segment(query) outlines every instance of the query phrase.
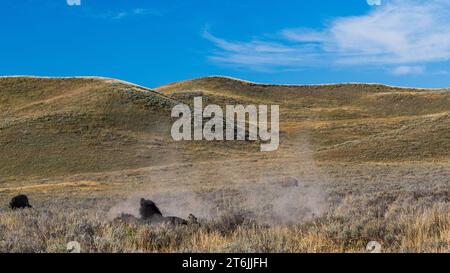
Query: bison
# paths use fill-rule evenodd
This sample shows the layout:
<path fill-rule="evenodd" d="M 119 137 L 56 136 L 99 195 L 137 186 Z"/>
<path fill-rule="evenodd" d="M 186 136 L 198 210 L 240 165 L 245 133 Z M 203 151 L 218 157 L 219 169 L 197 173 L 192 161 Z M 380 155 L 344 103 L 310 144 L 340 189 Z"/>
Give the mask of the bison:
<path fill-rule="evenodd" d="M 279 183 L 281 187 L 286 188 L 299 187 L 299 182 L 296 178 L 292 177 L 288 177 L 286 178 L 285 178 Z"/>
<path fill-rule="evenodd" d="M 197 219 L 194 215 L 190 214 L 188 220 L 173 216 L 164 217 L 160 210 L 152 200 L 141 198 L 140 201 L 140 206 L 139 210 L 140 218 L 136 218 L 136 217 L 130 214 L 122 214 L 114 220 L 116 221 L 130 224 L 160 224 L 181 225 L 196 224 L 198 223 Z"/>
<path fill-rule="evenodd" d="M 188 223 L 187 221 L 181 218 L 172 216 L 164 217 L 159 209 L 153 201 L 144 199 L 145 198 L 141 198 L 140 203 L 140 207 L 139 211 L 141 218 L 141 220 L 147 221 L 151 223 L 166 223 L 174 225 L 187 225 Z"/>
<path fill-rule="evenodd" d="M 9 205 L 10 208 L 14 210 L 19 208 L 21 209 L 28 208 L 32 208 L 32 207 L 29 203 L 28 197 L 25 195 L 18 195 L 14 197 L 13 197 L 10 202 Z"/>
<path fill-rule="evenodd" d="M 162 213 L 153 201 L 144 199 L 145 198 L 141 198 L 140 201 L 140 207 L 139 212 L 142 220 L 152 220 L 157 219 L 162 217 Z"/>

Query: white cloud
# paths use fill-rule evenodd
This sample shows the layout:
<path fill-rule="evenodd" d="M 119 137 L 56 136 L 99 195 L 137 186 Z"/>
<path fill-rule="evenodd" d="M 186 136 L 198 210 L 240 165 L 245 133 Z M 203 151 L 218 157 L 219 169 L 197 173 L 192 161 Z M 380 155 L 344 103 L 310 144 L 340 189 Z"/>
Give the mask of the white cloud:
<path fill-rule="evenodd" d="M 395 67 L 392 71 L 391 70 L 392 74 L 399 76 L 417 74 L 423 74 L 425 71 L 425 67 L 421 66 L 397 66 L 399 67 Z"/>
<path fill-rule="evenodd" d="M 382 3 L 382 1 L 380 0 L 367 0 L 367 4 L 371 6 L 380 6 Z"/>
<path fill-rule="evenodd" d="M 214 43 L 218 49 L 210 58 L 211 61 L 237 66 L 250 68 L 256 70 L 269 70 L 273 67 L 277 66 L 294 67 L 298 66 L 298 64 L 306 62 L 310 64 L 316 61 L 312 56 L 316 50 L 307 46 L 296 47 L 275 42 L 258 40 L 253 40 L 249 42 L 237 42 L 227 41 L 217 37 L 206 31 L 202 34 L 205 38 Z"/>
<path fill-rule="evenodd" d="M 436 72 L 433 74 L 438 75 L 445 76 L 450 75 L 450 71 L 446 70 L 440 70 Z"/>
<path fill-rule="evenodd" d="M 109 17 L 115 19 L 120 19 L 131 16 L 143 16 L 147 15 L 158 16 L 162 15 L 163 11 L 145 9 L 141 8 L 137 8 L 131 10 L 108 14 L 108 15 L 104 17 Z"/>
<path fill-rule="evenodd" d="M 385 6 L 379 8 L 365 16 L 353 17 L 337 19 L 331 28 L 325 31 L 330 39 L 325 45 L 342 54 L 340 62 L 361 63 L 404 63 L 446 60 L 450 58 L 450 2 L 439 0 L 430 0 L 428 1 L 395 1 Z"/>
<path fill-rule="evenodd" d="M 67 5 L 72 6 L 80 6 L 81 4 L 81 0 L 66 0 Z"/>
<path fill-rule="evenodd" d="M 111 17 L 114 19 L 121 19 L 129 15 L 129 13 L 125 12 L 119 12 L 115 14 Z"/>
<path fill-rule="evenodd" d="M 417 67 L 429 62 L 442 62 L 450 60 L 450 0 L 392 0 L 362 16 L 343 17 L 334 19 L 326 28 L 318 30 L 301 28 L 281 30 L 275 39 L 269 40 L 264 38 L 243 42 L 228 41 L 206 33 L 205 37 L 216 45 L 217 49 L 210 58 L 217 62 L 249 67 L 276 67 L 297 68 L 320 64 L 349 65 L 380 65 Z"/>

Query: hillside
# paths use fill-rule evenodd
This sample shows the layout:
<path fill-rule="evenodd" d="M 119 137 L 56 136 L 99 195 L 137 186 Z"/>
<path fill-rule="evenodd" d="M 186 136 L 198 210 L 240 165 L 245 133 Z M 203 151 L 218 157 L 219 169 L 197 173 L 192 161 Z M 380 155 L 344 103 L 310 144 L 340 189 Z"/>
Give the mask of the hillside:
<path fill-rule="evenodd" d="M 217 158 L 252 154 L 258 150 L 242 147 L 229 154 L 229 149 L 235 147 L 230 143 L 173 143 L 169 134 L 171 125 L 170 112 L 172 106 L 179 102 L 191 104 L 193 97 L 202 94 L 206 103 L 225 104 L 279 104 L 281 108 L 281 119 L 282 140 L 279 155 L 283 155 L 288 148 L 305 142 L 315 151 L 314 156 L 319 161 L 406 161 L 429 160 L 448 161 L 450 153 L 449 134 L 450 90 L 430 90 L 397 88 L 380 85 L 352 84 L 306 86 L 263 85 L 222 77 L 208 77 L 170 84 L 153 90 L 116 80 L 101 78 L 61 78 L 1 77 L 0 82 L 0 145 L 2 153 L 0 168 L 2 177 L 59 175 L 129 169 L 168 164 L 181 160 L 192 161 L 204 161 L 213 156 Z"/>
<path fill-rule="evenodd" d="M 223 77 L 209 77 L 171 84 L 152 90 L 117 80 L 101 78 L 60 78 L 0 77 L 0 252 L 47 252 L 64 251 L 66 241 L 78 240 L 86 251 L 113 251 L 175 252 L 192 251 L 242 252 L 253 250 L 257 252 L 363 252 L 368 241 L 377 240 L 387 252 L 449 252 L 450 239 L 448 235 L 450 188 L 450 90 L 405 89 L 380 85 L 352 84 L 299 86 L 261 85 Z M 170 134 L 172 106 L 180 102 L 191 104 L 197 95 L 203 95 L 205 103 L 228 104 L 280 104 L 281 137 L 279 150 L 263 154 L 256 143 L 231 141 L 215 142 L 172 142 Z M 111 220 L 122 213 L 138 214 L 139 200 L 143 197 L 156 201 L 164 215 L 187 217 L 191 212 L 198 217 L 202 225 L 162 229 L 130 225 Z M 27 194 L 34 210 L 12 211 L 6 205 L 16 194 Z"/>
<path fill-rule="evenodd" d="M 309 140 L 319 152 L 315 158 L 322 160 L 339 161 L 372 161 L 439 160 L 448 161 L 450 154 L 450 89 L 419 89 L 392 87 L 378 84 L 345 84 L 323 85 L 276 85 L 258 84 L 225 77 L 206 77 L 187 81 L 174 83 L 155 89 L 159 92 L 172 98 L 188 103 L 192 101 L 192 97 L 201 94 L 207 102 L 221 105 L 228 104 L 279 104 L 281 109 L 281 130 L 296 135 L 308 136 Z"/>
<path fill-rule="evenodd" d="M 170 125 L 170 110 L 174 101 L 151 90 L 113 80 L 98 78 L 57 78 L 5 77 L 0 79 L 0 148 L 2 152 L 0 168 L 0 174 L 3 178 L 10 176 L 46 176 L 56 174 L 66 174 L 90 171 L 99 171 L 143 165 L 150 160 L 156 162 L 161 160 L 165 154 L 161 152 L 168 140 L 167 131 Z"/>

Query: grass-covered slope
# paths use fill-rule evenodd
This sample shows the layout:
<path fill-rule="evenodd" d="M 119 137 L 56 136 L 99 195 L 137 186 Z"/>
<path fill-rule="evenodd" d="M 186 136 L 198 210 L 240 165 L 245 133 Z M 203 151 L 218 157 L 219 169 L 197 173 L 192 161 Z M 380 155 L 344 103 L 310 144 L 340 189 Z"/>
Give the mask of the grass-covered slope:
<path fill-rule="evenodd" d="M 310 142 L 314 144 L 318 153 L 318 159 L 336 161 L 344 160 L 357 161 L 392 161 L 415 160 L 448 160 L 450 155 L 449 136 L 450 126 L 450 89 L 425 89 L 403 88 L 374 84 L 291 85 L 276 85 L 258 84 L 225 77 L 207 77 L 187 81 L 174 83 L 155 89 L 160 92 L 175 99 L 191 103 L 193 96 L 201 94 L 208 103 L 227 104 L 279 104 L 281 111 L 281 131 L 308 136 Z"/>
<path fill-rule="evenodd" d="M 145 165 L 151 159 L 156 159 L 163 156 L 164 143 L 168 140 L 171 106 L 176 102 L 153 91 L 117 81 L 99 78 L 63 78 L 3 77 L 0 81 L 0 175 L 4 177 L 19 175 L 33 175 L 44 176 L 52 174 L 63 174 L 90 171 L 99 171 L 125 167 Z"/>
<path fill-rule="evenodd" d="M 1 177 L 63 175 L 72 173 L 95 172 L 136 168 L 161 164 L 170 164 L 173 158 L 180 160 L 180 155 L 187 153 L 186 160 L 208 160 L 208 155 L 219 154 L 225 157 L 233 143 L 173 143 L 170 136 L 170 109 L 179 102 L 192 103 L 193 96 L 203 95 L 205 104 L 280 104 L 282 136 L 279 154 L 296 144 L 299 138 L 306 139 L 314 149 L 316 159 L 327 161 L 413 161 L 429 160 L 448 161 L 450 152 L 449 143 L 450 90 L 409 89 L 370 84 L 345 84 L 309 86 L 263 85 L 222 77 L 208 77 L 175 83 L 152 90 L 117 80 L 90 77 L 74 78 L 0 77 L 0 173 Z M 245 149 L 232 152 L 238 157 L 250 151 Z"/>

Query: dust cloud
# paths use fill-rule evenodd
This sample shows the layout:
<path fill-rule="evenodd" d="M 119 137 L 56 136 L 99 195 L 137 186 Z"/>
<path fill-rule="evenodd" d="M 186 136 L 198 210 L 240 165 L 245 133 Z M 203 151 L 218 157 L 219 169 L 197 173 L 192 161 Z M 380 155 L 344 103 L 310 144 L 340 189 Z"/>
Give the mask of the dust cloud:
<path fill-rule="evenodd" d="M 186 162 L 174 164 L 175 171 L 166 170 L 162 172 L 150 175 L 149 179 L 163 181 L 168 187 L 145 186 L 130 195 L 128 199 L 111 208 L 108 215 L 114 217 L 121 213 L 127 213 L 138 216 L 139 199 L 143 197 L 154 201 L 165 216 L 176 216 L 184 218 L 191 213 L 204 220 L 212 220 L 223 215 L 232 214 L 239 214 L 245 218 L 269 225 L 284 224 L 296 224 L 320 215 L 326 212 L 328 206 L 325 185 L 330 181 L 316 165 L 313 159 L 313 153 L 307 144 L 300 144 L 296 142 L 266 157 L 262 157 L 257 154 L 237 160 L 219 160 L 215 162 L 194 162 L 186 166 Z"/>

